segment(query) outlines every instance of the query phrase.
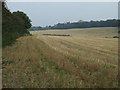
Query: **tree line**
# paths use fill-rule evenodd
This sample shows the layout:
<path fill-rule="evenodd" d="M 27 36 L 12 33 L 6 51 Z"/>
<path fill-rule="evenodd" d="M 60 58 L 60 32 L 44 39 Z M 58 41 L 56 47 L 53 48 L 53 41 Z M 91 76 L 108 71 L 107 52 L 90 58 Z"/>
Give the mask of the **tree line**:
<path fill-rule="evenodd" d="M 1 3 L 2 3 L 2 47 L 4 47 L 11 44 L 16 41 L 17 38 L 21 36 L 28 35 L 30 35 L 29 31 L 27 29 L 31 27 L 31 21 L 27 15 L 23 12 L 19 11 L 13 12 L 14 13 L 10 12 L 10 11 L 7 7 L 6 3 L 5 2 L 0 2 Z"/>
<path fill-rule="evenodd" d="M 81 21 L 81 20 L 77 22 L 75 22 L 69 23 L 71 22 L 63 23 L 59 23 L 51 27 L 53 29 L 65 29 L 78 28 L 85 28 L 98 27 L 117 27 L 118 25 L 118 20 L 114 19 L 109 20 L 103 21 L 104 20 L 98 21 L 93 21 L 87 22 L 89 21 Z"/>
<path fill-rule="evenodd" d="M 92 21 L 83 21 L 81 20 L 77 22 L 70 22 L 62 23 L 58 23 L 52 26 L 40 27 L 41 26 L 35 27 L 33 27 L 28 30 L 41 30 L 54 29 L 66 29 L 79 28 L 86 28 L 99 27 L 118 27 L 118 20 L 116 19 L 109 19 L 107 20 L 94 21 L 90 20 Z"/>

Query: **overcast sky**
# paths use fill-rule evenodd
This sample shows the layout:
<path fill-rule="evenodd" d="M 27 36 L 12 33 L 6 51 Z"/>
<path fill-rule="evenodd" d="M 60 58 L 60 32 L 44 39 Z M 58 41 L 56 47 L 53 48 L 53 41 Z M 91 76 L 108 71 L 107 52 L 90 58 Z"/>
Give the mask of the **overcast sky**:
<path fill-rule="evenodd" d="M 70 22 L 81 20 L 89 21 L 90 20 L 98 20 L 115 19 L 113 18 L 117 19 L 118 17 L 118 3 L 116 2 L 84 2 L 65 2 L 46 2 L 7 2 L 8 7 L 12 12 L 15 11 L 19 10 L 25 12 L 29 17 L 32 21 L 33 26 L 41 26 L 52 25 L 61 22 L 65 22 L 72 21 Z"/>

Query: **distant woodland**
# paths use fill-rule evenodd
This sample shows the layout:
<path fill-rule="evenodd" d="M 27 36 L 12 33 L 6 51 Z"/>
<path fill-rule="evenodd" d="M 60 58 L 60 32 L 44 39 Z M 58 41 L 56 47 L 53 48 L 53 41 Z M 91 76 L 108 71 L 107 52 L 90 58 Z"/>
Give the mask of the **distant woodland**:
<path fill-rule="evenodd" d="M 2 47 L 4 47 L 8 45 L 10 45 L 15 42 L 18 37 L 26 35 L 30 35 L 29 31 L 27 29 L 31 27 L 31 21 L 27 15 L 23 12 L 19 11 L 11 13 L 7 7 L 7 6 L 5 2 L 1 2 L 0 3 L 2 3 Z"/>
<path fill-rule="evenodd" d="M 41 26 L 36 27 L 32 27 L 28 30 L 43 30 L 47 29 L 45 30 L 50 29 L 66 29 L 79 28 L 86 28 L 99 27 L 118 27 L 118 20 L 116 19 L 111 19 L 107 20 L 103 21 L 104 20 L 98 21 L 88 21 L 90 22 L 86 21 L 83 21 L 81 20 L 77 22 L 73 22 L 59 23 L 52 26 L 41 27 Z"/>

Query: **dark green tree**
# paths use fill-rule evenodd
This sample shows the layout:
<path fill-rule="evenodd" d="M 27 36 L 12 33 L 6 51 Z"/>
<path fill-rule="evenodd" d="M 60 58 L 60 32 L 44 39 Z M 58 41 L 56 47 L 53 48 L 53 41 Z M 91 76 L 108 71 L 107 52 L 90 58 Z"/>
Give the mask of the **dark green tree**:
<path fill-rule="evenodd" d="M 29 29 L 32 25 L 31 26 L 31 21 L 27 15 L 23 12 L 19 11 L 15 12 L 13 12 L 13 15 L 19 19 L 23 24 L 23 25 L 25 29 Z M 22 20 L 20 20 L 20 19 L 21 19 Z"/>
<path fill-rule="evenodd" d="M 30 19 L 28 17 L 25 13 L 21 12 L 20 16 L 17 12 L 16 14 L 11 13 L 7 7 L 6 3 L 4 2 L 2 2 L 2 47 L 4 47 L 11 44 L 16 41 L 16 39 L 20 37 L 21 36 L 26 35 L 30 35 L 29 31 L 27 29 L 31 27 Z"/>

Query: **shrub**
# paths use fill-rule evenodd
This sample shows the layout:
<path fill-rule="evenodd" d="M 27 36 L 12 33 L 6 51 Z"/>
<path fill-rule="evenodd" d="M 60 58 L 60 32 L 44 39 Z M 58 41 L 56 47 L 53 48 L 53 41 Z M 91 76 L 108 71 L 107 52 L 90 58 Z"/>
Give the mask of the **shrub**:
<path fill-rule="evenodd" d="M 113 36 L 113 38 L 120 38 L 117 36 Z"/>

